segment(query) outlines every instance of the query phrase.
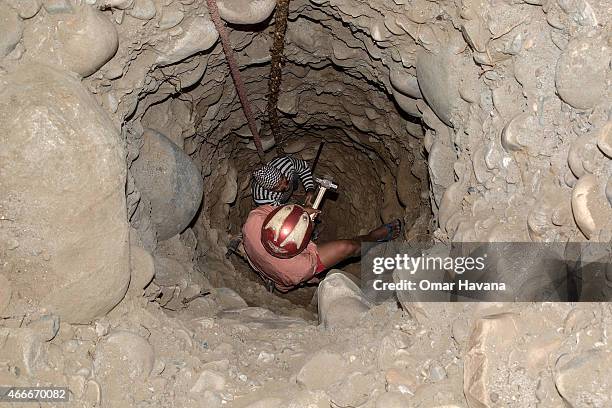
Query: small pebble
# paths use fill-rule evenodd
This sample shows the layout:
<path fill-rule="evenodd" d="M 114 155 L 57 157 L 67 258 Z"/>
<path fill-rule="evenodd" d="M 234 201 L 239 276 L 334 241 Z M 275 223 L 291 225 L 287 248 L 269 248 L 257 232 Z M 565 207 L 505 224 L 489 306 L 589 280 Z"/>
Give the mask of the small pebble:
<path fill-rule="evenodd" d="M 435 382 L 439 381 L 445 378 L 446 376 L 446 370 L 442 366 L 437 363 L 435 363 L 430 366 L 429 373 L 430 379 Z"/>
<path fill-rule="evenodd" d="M 15 239 L 9 239 L 7 243 L 7 245 L 9 250 L 13 250 L 19 247 L 19 242 Z"/>
<path fill-rule="evenodd" d="M 273 361 L 275 357 L 275 355 L 264 351 L 259 352 L 258 361 L 265 363 L 269 363 Z"/>

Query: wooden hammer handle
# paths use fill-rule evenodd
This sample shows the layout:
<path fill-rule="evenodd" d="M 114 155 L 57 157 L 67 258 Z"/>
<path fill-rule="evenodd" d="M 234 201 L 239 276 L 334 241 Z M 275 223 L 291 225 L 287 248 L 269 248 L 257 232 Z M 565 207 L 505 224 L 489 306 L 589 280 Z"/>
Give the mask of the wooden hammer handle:
<path fill-rule="evenodd" d="M 320 186 L 315 200 L 311 208 L 318 209 L 319 206 L 327 189 L 324 187 Z"/>

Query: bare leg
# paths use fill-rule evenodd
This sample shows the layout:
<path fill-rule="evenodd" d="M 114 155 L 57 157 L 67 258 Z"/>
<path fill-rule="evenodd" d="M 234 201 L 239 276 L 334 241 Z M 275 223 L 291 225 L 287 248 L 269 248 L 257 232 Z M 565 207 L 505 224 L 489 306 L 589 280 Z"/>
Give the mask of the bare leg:
<path fill-rule="evenodd" d="M 346 259 L 359 255 L 361 247 L 360 242 L 362 242 L 355 239 L 346 239 L 342 240 L 336 240 L 327 242 L 322 244 L 318 244 L 318 250 L 320 259 L 323 264 L 324 265 L 329 268 Z"/>
<path fill-rule="evenodd" d="M 368 234 L 355 237 L 351 239 L 344 239 L 331 241 L 324 243 L 318 245 L 319 256 L 322 263 L 329 268 L 346 259 L 360 255 L 361 245 L 362 242 L 375 242 L 385 237 L 388 232 L 384 225 L 369 232 Z M 397 238 L 400 232 L 400 227 L 398 224 L 393 233 L 393 239 Z"/>

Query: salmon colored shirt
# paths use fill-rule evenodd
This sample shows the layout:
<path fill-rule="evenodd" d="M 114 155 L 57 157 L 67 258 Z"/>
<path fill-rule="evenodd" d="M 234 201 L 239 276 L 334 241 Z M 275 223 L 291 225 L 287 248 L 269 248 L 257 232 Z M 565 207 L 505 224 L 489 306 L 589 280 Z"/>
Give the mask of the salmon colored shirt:
<path fill-rule="evenodd" d="M 316 244 L 310 241 L 305 249 L 299 254 L 294 257 L 287 259 L 283 259 L 275 257 L 268 253 L 261 243 L 261 229 L 267 215 L 276 208 L 270 205 L 262 205 L 251 211 L 242 229 L 243 235 L 243 245 L 250 264 L 255 269 L 263 276 L 268 278 L 274 282 L 277 288 L 282 291 L 286 291 L 299 284 L 307 281 L 314 277 L 317 268 L 318 250 Z"/>

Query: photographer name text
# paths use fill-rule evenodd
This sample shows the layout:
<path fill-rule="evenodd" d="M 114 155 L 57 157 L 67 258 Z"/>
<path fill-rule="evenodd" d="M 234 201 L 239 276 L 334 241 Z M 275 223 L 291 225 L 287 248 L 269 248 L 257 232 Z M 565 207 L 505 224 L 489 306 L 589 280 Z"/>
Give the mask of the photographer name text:
<path fill-rule="evenodd" d="M 397 282 L 385 282 L 382 280 L 377 280 L 373 281 L 373 290 L 382 291 L 445 291 L 447 292 L 456 290 L 463 291 L 506 291 L 506 286 L 504 282 L 472 282 L 466 279 L 455 282 L 433 282 L 426 279 L 416 281 L 412 280 L 401 280 Z"/>

